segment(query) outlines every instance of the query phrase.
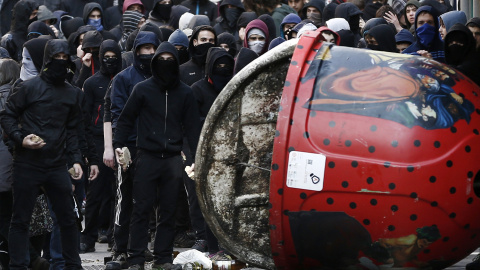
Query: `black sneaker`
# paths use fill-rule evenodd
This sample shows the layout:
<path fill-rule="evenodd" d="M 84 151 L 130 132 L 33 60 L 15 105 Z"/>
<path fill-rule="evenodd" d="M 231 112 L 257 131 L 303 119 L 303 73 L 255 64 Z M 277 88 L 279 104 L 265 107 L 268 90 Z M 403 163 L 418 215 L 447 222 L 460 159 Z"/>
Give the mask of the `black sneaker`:
<path fill-rule="evenodd" d="M 96 251 L 94 246 L 90 246 L 85 243 L 80 243 L 80 247 L 79 251 L 81 254 L 85 253 L 94 252 Z"/>
<path fill-rule="evenodd" d="M 112 258 L 112 261 L 106 263 L 105 268 L 107 270 L 116 270 L 127 269 L 128 267 L 127 256 L 125 253 L 121 253 L 121 254 L 115 256 L 115 254 Z"/>
<path fill-rule="evenodd" d="M 181 248 L 188 248 L 193 247 L 191 246 L 195 244 L 195 240 L 187 236 L 188 235 L 184 232 L 177 233 L 174 240 L 174 247 Z"/>
<path fill-rule="evenodd" d="M 130 265 L 132 266 L 128 267 L 128 270 L 143 270 L 145 269 L 143 265 L 137 264 L 133 264 L 135 265 Z"/>
<path fill-rule="evenodd" d="M 107 231 L 105 230 L 99 230 L 98 233 L 98 237 L 97 242 L 100 243 L 106 243 L 108 242 Z"/>
<path fill-rule="evenodd" d="M 144 253 L 145 259 L 146 262 L 150 262 L 153 261 L 154 257 L 154 256 L 150 250 L 148 249 L 146 249 Z"/>
<path fill-rule="evenodd" d="M 183 267 L 179 264 L 165 263 L 161 264 L 153 264 L 152 266 L 152 270 L 181 270 L 182 268 Z"/>
<path fill-rule="evenodd" d="M 207 252 L 207 241 L 205 240 L 196 240 L 194 245 L 190 248 L 195 249 L 201 252 Z"/>

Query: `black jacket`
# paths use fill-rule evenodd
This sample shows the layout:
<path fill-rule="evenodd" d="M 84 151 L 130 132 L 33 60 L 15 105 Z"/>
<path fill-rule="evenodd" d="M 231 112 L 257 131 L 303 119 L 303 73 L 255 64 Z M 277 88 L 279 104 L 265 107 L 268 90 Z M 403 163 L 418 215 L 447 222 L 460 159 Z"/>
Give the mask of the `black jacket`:
<path fill-rule="evenodd" d="M 187 7 L 193 15 L 204 15 L 208 16 L 211 24 L 212 25 L 215 20 L 218 16 L 217 7 L 214 3 L 209 1 L 210 0 L 186 0 L 182 2 L 181 1 L 181 5 Z M 198 6 L 198 13 L 196 12 L 197 10 L 197 4 Z"/>
<path fill-rule="evenodd" d="M 83 64 L 79 58 L 74 61 L 80 61 L 81 67 L 77 72 L 76 80 L 74 82 L 75 86 L 82 88 L 85 80 L 96 73 L 100 70 L 100 61 L 96 55 L 92 55 L 90 68 Z M 93 30 L 95 31 L 90 31 L 86 32 L 83 41 L 82 45 L 82 49 L 91 48 L 99 48 L 102 42 L 103 42 L 103 38 L 99 31 Z"/>
<path fill-rule="evenodd" d="M 16 162 L 22 162 L 41 167 L 57 167 L 64 166 L 68 163 L 81 163 L 81 154 L 79 149 L 76 129 L 82 118 L 77 91 L 73 86 L 65 82 L 53 85 L 44 75 L 43 70 L 40 75 L 32 79 L 18 84 L 9 98 L 5 110 L 0 113 L 0 122 L 5 132 L 15 143 L 14 157 Z M 50 62 L 54 54 L 61 52 L 68 54 L 68 46 L 66 42 L 58 40 L 50 40 L 45 47 L 44 67 Z M 29 149 L 22 147 L 23 138 L 32 133 L 41 137 L 47 143 L 42 149 Z M 72 159 L 67 163 L 67 157 Z"/>
<path fill-rule="evenodd" d="M 137 147 L 142 150 L 147 151 L 156 156 L 164 158 L 179 155 L 182 149 L 183 143 L 183 136 L 186 135 L 193 156 L 199 139 L 200 126 L 197 105 L 194 97 L 191 88 L 180 81 L 178 77 L 171 79 L 176 81 L 173 87 L 167 88 L 161 86 L 158 74 L 163 72 L 155 69 L 155 64 L 159 55 L 164 52 L 168 52 L 174 55 L 178 68 L 178 56 L 175 47 L 171 44 L 167 42 L 163 42 L 158 48 L 152 61 L 152 77 L 136 85 L 118 121 L 114 139 L 114 147 L 119 148 L 125 146 L 131 129 L 134 127 L 136 118 L 138 122 L 138 128 Z"/>
<path fill-rule="evenodd" d="M 117 70 L 115 73 L 111 74 L 106 70 L 105 65 L 102 60 L 104 55 L 108 50 L 116 53 L 117 57 L 117 65 L 120 69 L 121 67 L 120 49 L 117 43 L 112 40 L 106 40 L 100 49 L 100 71 L 85 81 L 83 88 L 85 95 L 85 107 L 84 107 L 88 114 L 86 124 L 92 126 L 92 131 L 94 136 L 103 138 L 104 99 L 109 85 L 112 79 L 120 70 Z"/>
<path fill-rule="evenodd" d="M 0 41 L 0 46 L 6 48 L 13 60 L 20 62 L 22 58 L 23 45 L 27 40 L 27 36 L 29 21 L 29 17 L 33 10 L 37 9 L 39 5 L 32 0 L 24 0 L 15 4 L 13 8 L 12 19 L 10 27 L 10 31 L 3 36 Z"/>

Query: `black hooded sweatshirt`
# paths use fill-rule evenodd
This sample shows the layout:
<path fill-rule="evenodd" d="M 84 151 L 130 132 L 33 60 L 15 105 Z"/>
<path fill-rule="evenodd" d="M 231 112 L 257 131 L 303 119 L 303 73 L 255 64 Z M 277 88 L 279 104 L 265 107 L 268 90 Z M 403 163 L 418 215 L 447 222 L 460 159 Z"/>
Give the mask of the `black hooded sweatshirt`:
<path fill-rule="evenodd" d="M 34 166 L 47 168 L 56 167 L 64 167 L 68 163 L 81 163 L 81 154 L 79 148 L 77 134 L 77 128 L 82 118 L 79 102 L 79 96 L 76 88 L 66 82 L 53 82 L 44 74 L 45 68 L 52 61 L 54 54 L 61 53 L 68 54 L 68 45 L 66 41 L 58 40 L 51 40 L 46 44 L 42 74 L 34 78 L 20 83 L 15 87 L 7 102 L 5 110 L 0 113 L 0 120 L 3 130 L 15 143 L 14 158 L 16 162 L 26 163 Z M 22 147 L 23 139 L 30 134 L 35 134 L 41 137 L 47 144 L 41 149 L 30 149 Z M 71 158 L 67 163 L 67 157 Z M 71 61 L 69 66 L 73 67 Z"/>
<path fill-rule="evenodd" d="M 167 42 L 163 42 L 159 46 L 151 63 L 152 71 L 152 77 L 144 81 L 137 84 L 134 88 L 118 120 L 115 134 L 113 144 L 115 148 L 125 147 L 128 139 L 137 119 L 138 124 L 137 133 L 137 148 L 147 152 L 157 157 L 164 158 L 180 155 L 182 150 L 184 133 L 186 135 L 191 151 L 194 156 L 198 142 L 200 130 L 200 122 L 197 105 L 191 88 L 180 81 L 178 75 L 178 56 L 175 47 L 171 44 Z M 158 56 L 165 52 L 172 54 L 175 58 L 176 70 L 172 70 L 171 78 L 172 82 L 172 86 L 168 87 L 163 86 L 162 70 L 156 70 L 156 65 L 158 60 Z"/>
<path fill-rule="evenodd" d="M 478 85 L 480 86 L 480 52 L 476 51 L 476 42 L 467 26 L 457 23 L 450 28 L 445 38 L 445 55 L 446 63 L 452 66 L 462 72 Z M 447 46 L 452 40 L 463 41 L 464 46 Z"/>
<path fill-rule="evenodd" d="M 375 38 L 378 43 L 378 45 L 374 47 L 370 46 L 372 45 L 367 45 L 367 47 L 372 48 L 370 49 L 389 52 L 397 52 L 396 46 L 395 35 L 395 30 L 394 30 L 388 25 L 378 25 L 370 29 L 367 35 L 370 35 Z"/>
<path fill-rule="evenodd" d="M 78 73 L 78 77 L 76 77 L 75 84 L 78 87 L 82 88 L 84 83 L 86 79 L 95 74 L 100 68 L 100 61 L 98 55 L 94 54 L 91 59 L 91 63 L 90 67 L 86 66 L 82 62 L 80 71 Z M 83 40 L 82 47 L 83 50 L 90 48 L 99 48 L 103 40 L 103 38 L 99 31 L 90 31 L 86 32 Z M 75 62 L 82 61 L 81 59 L 76 59 Z"/>
<path fill-rule="evenodd" d="M 355 5 L 354 4 L 349 2 L 350 3 L 343 3 L 337 6 L 335 12 L 335 17 L 340 18 L 344 18 L 349 23 L 350 29 L 354 35 L 354 44 L 358 44 L 359 40 L 361 39 L 359 23 L 360 16 L 362 15 L 362 11 Z"/>
<path fill-rule="evenodd" d="M 199 35 L 197 34 L 201 31 L 207 30 L 215 33 L 215 30 L 210 26 L 199 26 L 194 29 L 192 34 L 192 38 L 190 40 L 188 49 L 191 57 L 189 61 L 185 63 L 180 66 L 180 80 L 186 84 L 190 86 L 194 83 L 204 78 L 205 73 L 205 69 L 206 53 L 204 58 L 200 59 L 195 57 L 197 52 L 196 48 L 193 44 L 194 37 Z M 215 42 L 214 46 L 218 45 L 217 44 L 217 35 L 215 35 Z"/>
<path fill-rule="evenodd" d="M 85 109 L 89 115 L 85 123 L 93 126 L 93 135 L 96 137 L 102 137 L 99 139 L 103 140 L 103 127 L 104 105 L 104 99 L 109 85 L 114 76 L 121 71 L 122 63 L 120 48 L 116 42 L 112 40 L 106 40 L 101 44 L 99 53 L 100 59 L 100 72 L 96 73 L 85 81 L 83 88 L 85 95 Z M 116 55 L 116 59 L 114 64 L 118 68 L 112 72 L 108 69 L 104 60 L 104 56 L 107 51 L 113 51 Z"/>
<path fill-rule="evenodd" d="M 213 26 L 218 36 L 219 35 L 224 32 L 227 32 L 233 35 L 238 40 L 238 31 L 237 22 L 240 16 L 245 10 L 243 5 L 240 0 L 223 0 L 220 5 L 219 10 L 219 16 L 216 20 L 216 24 Z M 226 14 L 227 5 L 232 5 L 237 7 L 237 16 L 234 21 L 235 22 L 230 23 L 233 27 L 229 27 L 229 23 L 228 19 L 233 19 L 235 14 L 229 15 Z"/>
<path fill-rule="evenodd" d="M 24 0 L 14 4 L 12 16 L 13 20 L 11 22 L 10 31 L 2 37 L 0 42 L 0 46 L 6 49 L 9 53 L 12 58 L 18 62 L 21 62 L 22 56 L 23 45 L 27 40 L 28 28 L 29 22 L 30 24 L 29 18 L 32 12 L 40 6 L 32 0 Z"/>
<path fill-rule="evenodd" d="M 213 72 L 215 63 L 219 58 L 224 57 L 228 57 L 231 61 L 233 71 L 233 67 L 234 61 L 232 56 L 225 50 L 221 48 L 211 48 L 208 53 L 206 65 L 206 73 L 205 78 L 196 82 L 192 86 L 193 93 L 198 104 L 199 109 L 199 113 L 202 126 L 208 113 L 215 100 L 220 93 L 220 91 L 215 90 L 214 85 L 213 87 L 211 76 Z"/>

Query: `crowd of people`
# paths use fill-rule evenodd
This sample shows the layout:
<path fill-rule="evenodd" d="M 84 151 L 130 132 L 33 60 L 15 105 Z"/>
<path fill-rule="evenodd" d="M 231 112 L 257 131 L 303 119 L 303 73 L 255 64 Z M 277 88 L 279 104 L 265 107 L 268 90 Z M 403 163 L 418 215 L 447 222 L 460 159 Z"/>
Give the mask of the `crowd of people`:
<path fill-rule="evenodd" d="M 480 17 L 468 19 L 464 12 L 455 10 L 447 0 L 322 0 L 224 0 L 216 2 L 205 0 L 95 0 L 0 0 L 0 121 L 3 140 L 0 144 L 0 250 L 0 263 L 6 269 L 82 269 L 79 253 L 95 252 L 95 242 L 108 243 L 113 259 L 105 265 L 107 270 L 144 269 L 145 261 L 152 261 L 155 269 L 182 269 L 172 263 L 172 247 L 186 247 L 209 253 L 213 261 L 229 258 L 205 222 L 195 192 L 195 183 L 184 169 L 194 171 L 195 154 L 201 128 L 213 102 L 233 76 L 253 60 L 287 40 L 298 39 L 307 31 L 320 31 L 324 41 L 343 46 L 423 56 L 452 66 L 480 85 Z"/>

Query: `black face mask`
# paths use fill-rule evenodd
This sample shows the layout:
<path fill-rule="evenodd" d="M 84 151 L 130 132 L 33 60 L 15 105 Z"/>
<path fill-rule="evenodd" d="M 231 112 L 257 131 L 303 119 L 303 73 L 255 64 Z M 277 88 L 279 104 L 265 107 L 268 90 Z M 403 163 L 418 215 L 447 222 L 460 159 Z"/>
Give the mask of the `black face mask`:
<path fill-rule="evenodd" d="M 214 45 L 210 43 L 205 43 L 195 46 L 195 54 L 191 57 L 199 64 L 205 64 L 208 51 L 211 47 L 214 47 Z"/>
<path fill-rule="evenodd" d="M 179 67 L 177 63 L 177 61 L 159 59 L 157 60 L 156 60 L 154 65 L 155 74 L 155 78 L 162 88 L 167 89 L 172 87 L 176 85 L 178 81 L 178 73 Z"/>
<path fill-rule="evenodd" d="M 152 14 L 156 17 L 165 21 L 168 21 L 170 18 L 171 9 L 173 5 L 174 4 L 156 4 L 154 7 L 153 11 L 152 9 Z"/>
<path fill-rule="evenodd" d="M 447 63 L 453 65 L 458 65 L 462 63 L 465 59 L 464 58 L 464 50 L 465 50 L 464 46 L 463 46 L 456 44 L 452 44 L 451 46 L 450 44 L 446 50 L 446 53 L 448 53 L 448 58 L 450 63 Z"/>
<path fill-rule="evenodd" d="M 382 49 L 380 45 L 378 45 L 368 44 L 367 47 L 368 48 L 372 50 L 381 51 L 382 51 Z"/>
<path fill-rule="evenodd" d="M 118 62 L 116 58 L 104 58 L 102 59 L 103 63 L 104 73 L 106 73 L 109 75 L 114 75 L 117 73 L 118 67 Z"/>
<path fill-rule="evenodd" d="M 68 75 L 68 60 L 52 59 L 50 63 L 45 67 L 47 68 L 43 70 L 43 72 L 49 81 L 54 84 L 63 84 Z"/>
<path fill-rule="evenodd" d="M 233 77 L 232 75 L 233 71 L 229 73 L 231 74 L 229 75 L 214 74 L 210 76 L 212 83 L 213 86 L 216 92 L 219 93 L 226 85 L 231 79 Z"/>
<path fill-rule="evenodd" d="M 154 55 L 155 54 L 141 54 L 138 56 L 140 64 L 140 69 L 144 72 L 148 74 L 151 74 L 150 65 L 150 63 Z"/>
<path fill-rule="evenodd" d="M 190 57 L 189 59 L 189 54 L 187 48 L 183 48 L 179 50 L 177 50 L 177 51 L 179 58 L 180 65 L 188 61 L 189 61 Z"/>
<path fill-rule="evenodd" d="M 237 22 L 238 19 L 241 14 L 241 10 L 237 8 L 225 8 L 225 18 L 227 21 L 227 23 L 230 28 L 234 28 L 236 26 Z"/>

